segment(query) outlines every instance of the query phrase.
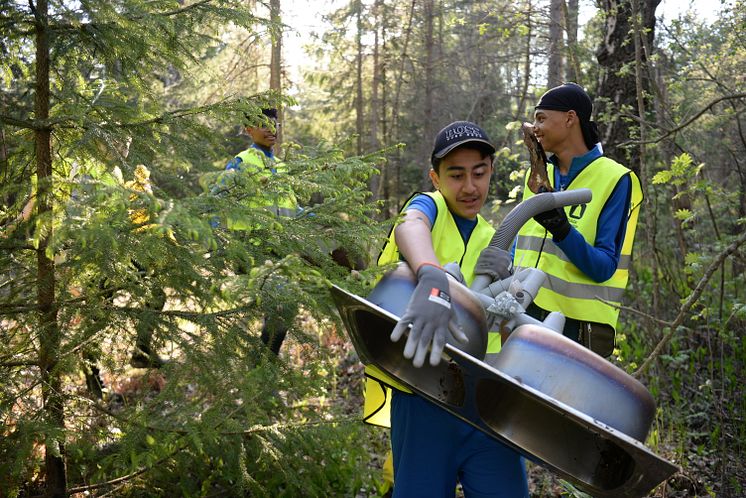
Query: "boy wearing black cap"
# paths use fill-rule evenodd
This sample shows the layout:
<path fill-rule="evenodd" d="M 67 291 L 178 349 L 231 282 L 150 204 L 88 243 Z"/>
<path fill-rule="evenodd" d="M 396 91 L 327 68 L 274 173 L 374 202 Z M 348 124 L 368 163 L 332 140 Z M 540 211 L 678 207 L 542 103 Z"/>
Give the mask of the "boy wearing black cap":
<path fill-rule="evenodd" d="M 273 108 L 261 109 L 262 116 L 252 117 L 248 116 L 245 130 L 252 140 L 251 146 L 234 157 L 225 167 L 226 171 L 248 171 L 260 181 L 268 176 L 287 174 L 284 164 L 276 159 L 273 149 L 276 142 L 276 133 L 280 124 L 277 120 L 277 110 Z M 271 308 L 266 312 L 260 340 L 277 356 L 289 328 L 297 312 L 296 306 L 286 304 L 276 307 L 268 303 Z M 277 195 L 270 195 L 265 192 L 263 198 L 250 200 L 253 207 L 262 207 L 279 216 L 294 216 L 298 211 L 297 201 L 291 191 Z M 243 220 L 228 218 L 227 227 L 233 230 L 252 230 L 257 228 L 246 224 Z M 283 282 L 267 282 L 276 286 L 279 292 Z"/>
<path fill-rule="evenodd" d="M 226 164 L 225 170 L 243 170 L 249 167 L 261 169 L 269 168 L 274 175 L 278 172 L 275 166 L 276 160 L 273 149 L 277 139 L 276 132 L 280 125 L 277 119 L 277 110 L 273 108 L 265 108 L 261 110 L 262 116 L 251 117 L 247 114 L 244 130 L 252 140 L 252 144 L 248 148 L 237 155 Z"/>
<path fill-rule="evenodd" d="M 632 171 L 603 155 L 596 125 L 591 119 L 592 102 L 588 94 L 576 83 L 565 83 L 546 92 L 535 107 L 534 132 L 545 151 L 549 153 L 548 176 L 554 190 L 590 188 L 594 198 L 587 204 L 552 210 L 537 215 L 520 230 L 516 243 L 515 266 L 532 266 L 542 269 L 548 276 L 529 309 L 529 314 L 541 319 L 550 311 L 561 311 L 567 318 L 564 334 L 604 356 L 611 354 L 614 344 L 614 332 L 618 316 L 618 308 L 627 282 L 632 247 L 642 195 L 639 179 Z M 534 194 L 524 188 L 524 200 Z"/>
<path fill-rule="evenodd" d="M 494 229 L 479 213 L 487 198 L 495 150 L 485 132 L 472 122 L 460 121 L 446 126 L 436 136 L 431 161 L 430 175 L 435 191 L 414 194 L 403 208 L 403 220 L 395 227 L 379 258 L 379 265 L 404 259 L 416 274 L 418 282 L 404 313 L 391 335 L 392 341 L 400 340 L 406 330 L 410 328 L 403 354 L 419 368 L 428 356 L 431 365 L 439 363 L 449 327 L 457 339 L 465 339 L 452 314 L 447 277 L 442 265 L 454 261 L 459 262 L 467 286 L 477 273 L 503 277 L 509 274 L 510 257 L 505 252 L 479 256 L 494 235 Z M 457 482 L 461 482 L 466 496 L 483 496 L 512 498 L 528 496 L 526 477 L 522 460 L 517 453 L 442 409 L 408 391 L 402 386 L 374 369 L 365 369 L 370 378 L 366 390 L 366 408 L 372 407 L 367 398 L 378 381 L 379 394 L 383 385 L 394 386 L 391 404 L 391 436 L 394 464 L 394 496 L 453 496 Z M 499 350 L 499 334 L 491 334 L 487 353 Z M 380 405 L 373 408 L 379 414 L 386 409 L 384 396 Z"/>

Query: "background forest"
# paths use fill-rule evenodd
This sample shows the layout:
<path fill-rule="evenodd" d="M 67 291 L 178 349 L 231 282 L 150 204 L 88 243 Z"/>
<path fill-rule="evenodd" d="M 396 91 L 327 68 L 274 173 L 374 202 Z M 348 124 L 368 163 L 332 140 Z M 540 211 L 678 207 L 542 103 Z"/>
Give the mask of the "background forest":
<path fill-rule="evenodd" d="M 683 469 L 650 495 L 739 497 L 746 495 L 746 335 L 746 229 L 746 4 L 740 0 L 715 3 L 708 22 L 687 13 L 661 20 L 657 0 L 600 0 L 585 6 L 574 0 L 357 0 L 333 2 L 314 36 L 304 38 L 303 65 L 286 57 L 283 44 L 297 31 L 284 17 L 289 0 L 112 0 L 0 0 L 0 432 L 0 496 L 379 496 L 387 433 L 360 423 L 362 368 L 342 329 L 327 290 L 332 282 L 365 296 L 378 271 L 363 264 L 374 258 L 398 208 L 412 191 L 431 187 L 426 179 L 432 136 L 449 121 L 466 118 L 484 126 L 498 147 L 493 197 L 487 216 L 497 223 L 514 204 L 528 159 L 514 124 L 531 119 L 535 102 L 545 89 L 568 80 L 578 82 L 592 95 L 606 153 L 639 173 L 646 197 L 635 243 L 634 266 L 612 361 L 648 385 L 659 406 L 648 446 Z M 258 193 L 256 185 L 240 182 L 216 196 L 213 187 L 226 162 L 250 143 L 240 131 L 244 116 L 270 104 L 281 107 L 281 155 L 291 174 L 290 185 L 305 210 L 295 218 L 271 218 L 245 201 Z M 265 353 L 259 338 L 263 317 L 287 300 L 301 307 L 279 359 Z M 568 484 L 535 466 L 530 473 L 533 496 L 583 496 Z M 168 362 L 160 369 L 133 368 L 129 363 L 140 332 L 152 332 L 152 346 Z M 262 229 L 230 232 L 221 221 L 230 215 Z M 271 179 L 259 188 L 276 193 L 287 187 Z M 354 265 L 341 265 L 332 248 L 342 248 Z"/>

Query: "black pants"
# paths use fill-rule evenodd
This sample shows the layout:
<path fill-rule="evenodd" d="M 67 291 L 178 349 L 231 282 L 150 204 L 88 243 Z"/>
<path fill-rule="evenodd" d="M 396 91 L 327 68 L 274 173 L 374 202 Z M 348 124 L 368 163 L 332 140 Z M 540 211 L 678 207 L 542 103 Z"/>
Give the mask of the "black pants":
<path fill-rule="evenodd" d="M 261 333 L 261 340 L 275 355 L 279 355 L 279 351 L 298 310 L 297 304 L 286 300 L 283 293 L 288 292 L 285 278 L 278 275 L 271 275 L 264 284 L 261 309 L 263 317 L 263 325 Z M 235 268 L 235 274 L 249 274 L 249 267 L 238 263 Z"/>
<path fill-rule="evenodd" d="M 566 317 L 565 325 L 563 331 L 563 335 L 584 346 L 602 357 L 608 357 L 613 353 L 615 346 L 615 329 L 607 324 L 593 322 L 581 321 Z M 541 321 L 550 313 L 532 303 L 527 310 L 527 314 Z"/>
<path fill-rule="evenodd" d="M 288 330 L 292 324 L 298 311 L 298 304 L 288 300 L 284 293 L 288 292 L 288 286 L 284 278 L 277 276 L 272 276 L 265 285 L 264 290 L 266 294 L 262 299 L 263 304 L 262 309 L 264 317 L 261 338 L 262 342 L 276 355 L 278 355 L 282 344 L 287 334 Z"/>
<path fill-rule="evenodd" d="M 571 318 L 565 317 L 565 325 L 563 331 L 563 335 L 571 339 L 576 342 L 579 342 L 581 322 Z M 542 321 L 551 313 L 539 307 L 532 302 L 526 310 L 527 315 Z"/>

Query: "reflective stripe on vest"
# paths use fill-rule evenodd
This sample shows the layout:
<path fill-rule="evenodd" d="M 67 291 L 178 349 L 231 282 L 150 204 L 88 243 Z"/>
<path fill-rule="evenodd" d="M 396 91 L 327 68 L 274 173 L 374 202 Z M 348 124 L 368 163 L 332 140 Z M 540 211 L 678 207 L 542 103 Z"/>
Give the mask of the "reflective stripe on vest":
<path fill-rule="evenodd" d="M 235 156 L 241 159 L 239 170 L 255 175 L 258 182 L 275 174 L 271 171 L 273 167 L 278 174 L 287 174 L 287 169 L 284 163 L 269 158 L 256 148 L 251 147 Z M 297 215 L 297 203 L 292 191 L 284 192 L 270 196 L 265 191 L 263 195 L 246 202 L 249 207 L 264 208 L 278 216 L 291 217 Z M 241 220 L 228 219 L 227 224 L 229 229 L 239 230 L 252 228 Z"/>
<path fill-rule="evenodd" d="M 548 275 L 534 302 L 540 307 L 549 311 L 560 311 L 568 317 L 584 321 L 602 323 L 616 328 L 619 310 L 614 305 L 620 305 L 628 279 L 632 248 L 642 196 L 642 192 L 639 180 L 635 174 L 625 167 L 606 157 L 600 157 L 584 168 L 571 183 L 570 188 L 590 188 L 593 192 L 593 200 L 588 204 L 565 208 L 569 221 L 591 246 L 595 241 L 599 216 L 618 183 L 624 176 L 629 175 L 631 182 L 631 199 L 625 236 L 617 269 L 609 279 L 600 283 L 594 281 L 579 270 L 553 242 L 550 235 L 535 220 L 530 220 L 520 230 L 516 244 L 515 267 L 538 267 Z M 524 200 L 534 195 L 524 186 Z M 548 166 L 549 179 L 554 179 L 553 165 Z"/>
<path fill-rule="evenodd" d="M 443 197 L 440 192 L 428 192 L 424 193 L 434 200 L 437 210 L 436 219 L 430 231 L 436 256 L 441 265 L 455 261 L 459 263 L 467 286 L 471 283 L 474 277 L 474 268 L 480 253 L 490 242 L 496 230 L 482 217 L 478 215 L 476 225 L 465 248 L 459 231 Z M 373 365 L 365 365 L 366 381 L 365 388 L 364 421 L 371 424 L 390 428 L 391 387 L 410 393 L 411 391 Z M 399 261 L 399 254 L 393 227 L 378 259 L 379 266 Z M 487 353 L 498 353 L 501 344 L 499 333 L 489 332 Z M 413 198 L 420 193 L 415 193 L 405 204 L 401 211 L 403 213 Z"/>

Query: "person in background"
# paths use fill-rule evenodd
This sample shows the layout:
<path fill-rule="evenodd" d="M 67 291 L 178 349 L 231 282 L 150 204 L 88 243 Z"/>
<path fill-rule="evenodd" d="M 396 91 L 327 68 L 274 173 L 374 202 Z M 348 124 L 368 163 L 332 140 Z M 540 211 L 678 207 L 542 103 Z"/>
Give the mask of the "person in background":
<path fill-rule="evenodd" d="M 510 256 L 506 251 L 487 249 L 495 230 L 479 213 L 486 201 L 492 173 L 495 149 L 484 131 L 474 123 L 457 121 L 443 128 L 436 136 L 432 153 L 430 177 L 435 191 L 414 194 L 404 206 L 402 219 L 392 231 L 378 261 L 380 265 L 405 260 L 417 277 L 417 284 L 404 313 L 391 335 L 391 340 L 400 341 L 408 328 L 404 354 L 417 367 L 428 361 L 434 366 L 440 361 L 450 323 L 455 319 L 450 304 L 449 286 L 444 264 L 459 261 L 465 284 L 469 285 L 476 274 L 487 274 L 494 278 L 509 276 Z M 394 477 L 393 497 L 425 496 L 432 497 L 453 496 L 459 481 L 466 496 L 517 498 L 529 496 L 523 459 L 516 452 L 439 407 L 410 392 L 403 386 L 370 365 L 367 369 L 366 406 L 373 409 L 380 421 L 387 410 L 386 404 L 391 397 L 390 414 Z M 500 334 L 491 332 L 488 344 L 488 354 L 500 349 Z M 466 339 L 463 333 L 455 326 L 450 328 L 457 339 Z M 378 397 L 378 406 L 369 402 L 369 397 Z"/>
<path fill-rule="evenodd" d="M 555 191 L 584 188 L 590 188 L 594 198 L 587 204 L 555 209 L 538 214 L 521 228 L 516 241 L 514 267 L 537 267 L 548 276 L 527 313 L 541 320 L 551 311 L 561 311 L 567 318 L 563 334 L 605 357 L 612 353 L 620 302 L 627 283 L 633 243 L 642 195 L 640 181 L 632 171 L 604 155 L 595 123 L 591 121 L 592 101 L 583 88 L 574 83 L 567 83 L 545 92 L 534 109 L 534 133 L 545 151 L 549 153 L 548 178 Z M 534 195 L 526 186 L 523 196 L 524 200 Z"/>
<path fill-rule="evenodd" d="M 142 282 L 147 284 L 148 292 L 144 295 L 143 306 L 143 311 L 136 325 L 136 337 L 135 348 L 130 360 L 130 365 L 135 368 L 160 368 L 168 362 L 158 355 L 152 346 L 153 335 L 157 328 L 158 321 L 156 315 L 162 311 L 166 304 L 167 297 L 163 289 L 153 281 L 157 268 L 150 268 L 133 258 L 130 263 L 137 271 Z M 148 168 L 141 164 L 135 167 L 133 180 L 126 182 L 124 186 L 136 193 L 153 193 L 153 189 Z M 136 231 L 147 229 L 150 219 L 145 209 L 136 209 L 131 211 L 130 216 L 132 223 L 138 227 Z M 130 200 L 135 200 L 138 194 L 133 194 Z"/>
<path fill-rule="evenodd" d="M 226 171 L 239 171 L 249 173 L 260 182 L 272 175 L 285 175 L 287 171 L 283 163 L 275 158 L 274 149 L 277 138 L 276 131 L 281 124 L 277 120 L 277 110 L 273 108 L 261 109 L 262 121 L 249 120 L 244 129 L 252 140 L 252 144 L 229 161 L 225 167 Z M 271 352 L 278 355 L 287 333 L 297 313 L 297 306 L 286 303 L 268 303 L 264 314 L 261 339 Z M 266 193 L 258 199 L 249 200 L 250 206 L 264 208 L 279 216 L 295 216 L 298 211 L 298 203 L 290 190 L 279 195 L 271 195 Z M 253 230 L 257 227 L 251 227 L 242 220 L 227 218 L 227 228 L 233 230 Z M 277 292 L 281 292 L 282 283 L 275 279 L 270 283 Z M 245 269 L 239 268 L 238 272 L 245 272 Z"/>

